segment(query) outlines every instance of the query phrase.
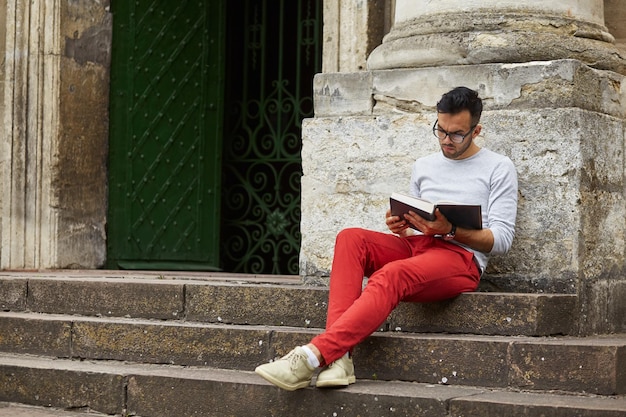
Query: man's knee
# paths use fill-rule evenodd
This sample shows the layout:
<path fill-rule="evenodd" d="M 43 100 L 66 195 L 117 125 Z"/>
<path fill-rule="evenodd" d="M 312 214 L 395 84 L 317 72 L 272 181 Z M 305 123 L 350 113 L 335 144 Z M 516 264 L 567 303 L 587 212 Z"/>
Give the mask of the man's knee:
<path fill-rule="evenodd" d="M 360 228 L 347 228 L 342 230 L 337 234 L 336 241 L 337 244 L 347 242 L 353 242 L 362 240 L 363 237 L 367 231 L 367 230 Z"/>

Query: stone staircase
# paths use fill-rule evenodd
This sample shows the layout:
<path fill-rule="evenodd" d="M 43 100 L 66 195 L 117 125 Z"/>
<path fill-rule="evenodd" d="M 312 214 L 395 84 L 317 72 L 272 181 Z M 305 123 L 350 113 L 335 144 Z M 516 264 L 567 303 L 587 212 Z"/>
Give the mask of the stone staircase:
<path fill-rule="evenodd" d="M 401 304 L 379 331 L 354 350 L 358 382 L 346 389 L 307 389 L 289 393 L 272 386 L 253 373 L 254 367 L 305 343 L 325 325 L 327 288 L 302 286 L 297 278 L 181 273 L 131 273 L 120 271 L 64 271 L 45 273 L 0 273 L 0 415 L 41 417 L 102 415 L 156 417 L 229 416 L 402 416 L 463 417 L 539 416 L 626 417 L 626 335 L 577 337 L 577 296 L 560 294 L 470 293 L 446 302 L 431 304 Z"/>

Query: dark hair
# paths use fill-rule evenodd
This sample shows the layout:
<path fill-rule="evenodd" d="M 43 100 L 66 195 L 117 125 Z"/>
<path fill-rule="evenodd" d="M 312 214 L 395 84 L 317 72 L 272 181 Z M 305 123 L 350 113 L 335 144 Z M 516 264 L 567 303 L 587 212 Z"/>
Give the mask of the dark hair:
<path fill-rule="evenodd" d="M 438 113 L 442 113 L 457 114 L 465 110 L 470 112 L 472 123 L 474 125 L 478 124 L 480 119 L 483 107 L 482 101 L 479 97 L 477 92 L 466 87 L 457 87 L 452 90 L 444 94 L 436 106 Z"/>

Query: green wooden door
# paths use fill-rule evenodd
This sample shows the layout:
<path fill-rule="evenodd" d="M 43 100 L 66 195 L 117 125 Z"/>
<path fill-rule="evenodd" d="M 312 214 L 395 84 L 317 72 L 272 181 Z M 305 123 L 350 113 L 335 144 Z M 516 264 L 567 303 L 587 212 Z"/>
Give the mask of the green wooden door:
<path fill-rule="evenodd" d="M 215 270 L 219 265 L 221 150 L 222 132 L 225 4 L 224 0 L 130 0 L 112 2 L 113 24 L 113 42 L 111 76 L 111 118 L 109 175 L 108 268 Z"/>

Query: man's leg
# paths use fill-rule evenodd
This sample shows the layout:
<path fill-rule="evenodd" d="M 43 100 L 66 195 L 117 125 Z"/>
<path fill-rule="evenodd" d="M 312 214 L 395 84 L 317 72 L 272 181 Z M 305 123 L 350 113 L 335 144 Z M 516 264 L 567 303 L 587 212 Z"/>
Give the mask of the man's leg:
<path fill-rule="evenodd" d="M 337 237 L 331 277 L 327 323 L 327 327 L 344 313 L 361 294 L 363 277 L 372 273 L 387 263 L 399 259 L 405 258 L 411 255 L 411 251 L 405 240 L 394 235 L 354 228 L 341 231 Z M 265 379 L 286 390 L 294 390 L 308 386 L 316 366 L 320 365 L 322 358 L 314 344 L 306 347 L 297 347 L 284 357 L 274 362 L 258 366 L 255 371 Z M 346 382 L 338 385 L 347 385 L 354 382 L 354 372 L 352 366 L 351 375 L 342 375 Z M 337 386 L 336 378 L 331 378 L 332 386 Z"/>
<path fill-rule="evenodd" d="M 424 302 L 437 301 L 453 297 L 461 293 L 475 290 L 479 281 L 479 272 L 473 260 L 473 254 L 451 243 L 428 237 L 418 236 L 405 239 L 412 245 L 412 257 L 390 262 L 371 275 L 363 292 L 323 333 L 315 337 L 311 342 L 319 351 L 327 364 L 333 362 L 377 330 L 400 301 L 419 301 Z"/>
<path fill-rule="evenodd" d="M 370 276 L 389 262 L 410 257 L 412 253 L 410 247 L 404 239 L 391 234 L 356 228 L 343 229 L 337 236 L 335 245 L 333 261 L 330 277 L 328 309 L 327 313 L 326 328 L 330 327 L 361 295 L 364 276 Z"/>

